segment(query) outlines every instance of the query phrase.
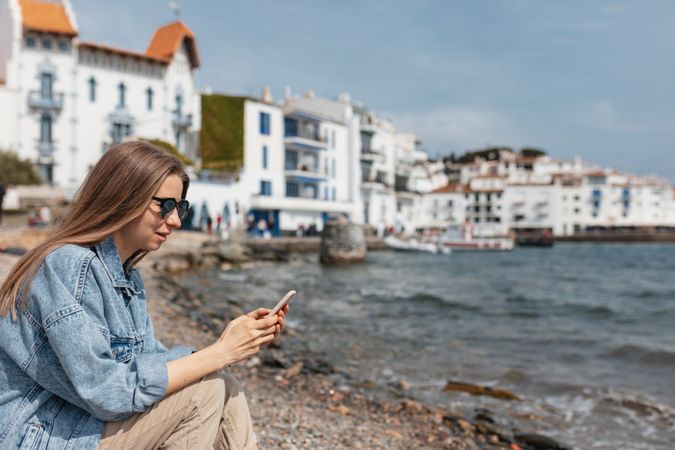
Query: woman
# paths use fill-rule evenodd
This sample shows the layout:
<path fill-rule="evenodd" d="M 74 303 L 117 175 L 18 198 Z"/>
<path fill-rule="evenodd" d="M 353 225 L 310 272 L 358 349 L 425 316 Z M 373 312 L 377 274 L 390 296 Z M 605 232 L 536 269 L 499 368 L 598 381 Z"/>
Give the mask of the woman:
<path fill-rule="evenodd" d="M 190 181 L 178 159 L 144 142 L 128 142 L 109 150 L 91 171 L 62 220 L 49 239 L 26 254 L 17 263 L 0 290 L 0 448 L 106 448 L 257 448 L 247 404 L 240 385 L 231 376 L 220 373 L 219 369 L 253 355 L 282 331 L 286 309 L 270 317 L 265 317 L 269 310 L 261 309 L 232 320 L 215 343 L 195 353 L 186 348 L 165 349 L 155 338 L 147 309 L 142 280 L 134 265 L 150 251 L 157 250 L 180 223 L 189 206 L 185 198 Z"/>

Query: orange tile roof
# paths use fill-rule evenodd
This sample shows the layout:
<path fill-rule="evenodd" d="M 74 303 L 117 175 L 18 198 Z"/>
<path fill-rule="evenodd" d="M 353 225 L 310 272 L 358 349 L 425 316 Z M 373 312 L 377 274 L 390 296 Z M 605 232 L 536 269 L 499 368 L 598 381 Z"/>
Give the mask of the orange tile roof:
<path fill-rule="evenodd" d="M 199 67 L 200 62 L 194 34 L 182 21 L 177 21 L 156 29 L 149 45 L 145 53 L 151 57 L 168 59 L 170 60 L 186 39 L 188 45 L 187 49 L 190 62 L 192 68 Z"/>
<path fill-rule="evenodd" d="M 20 0 L 20 4 L 24 29 L 46 32 L 62 34 L 70 36 L 77 36 L 77 32 L 70 20 L 64 6 L 61 2 L 56 3 L 39 0 Z"/>
<path fill-rule="evenodd" d="M 452 193 L 453 192 L 466 192 L 468 187 L 468 186 L 455 182 L 453 182 L 446 185 L 436 189 L 430 192 L 430 194 Z"/>
<path fill-rule="evenodd" d="M 136 58 L 142 60 L 147 60 L 164 64 L 168 64 L 170 60 L 166 58 L 160 58 L 148 55 L 147 54 L 108 46 L 91 42 L 79 41 L 79 48 L 84 49 L 94 50 L 130 57 Z"/>

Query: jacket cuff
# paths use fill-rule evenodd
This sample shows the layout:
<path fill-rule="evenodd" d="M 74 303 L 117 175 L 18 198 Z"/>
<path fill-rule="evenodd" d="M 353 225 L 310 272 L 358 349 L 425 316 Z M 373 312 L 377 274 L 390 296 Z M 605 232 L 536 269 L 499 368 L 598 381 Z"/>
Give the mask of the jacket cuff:
<path fill-rule="evenodd" d="M 163 398 L 168 386 L 168 373 L 166 364 L 167 360 L 166 355 L 160 354 L 140 354 L 135 359 L 138 383 L 134 394 L 133 407 L 136 412 L 142 412 Z"/>
<path fill-rule="evenodd" d="M 190 347 L 182 346 L 177 346 L 167 350 L 167 354 L 166 355 L 167 361 L 172 361 L 183 357 L 195 352 L 194 348 Z"/>

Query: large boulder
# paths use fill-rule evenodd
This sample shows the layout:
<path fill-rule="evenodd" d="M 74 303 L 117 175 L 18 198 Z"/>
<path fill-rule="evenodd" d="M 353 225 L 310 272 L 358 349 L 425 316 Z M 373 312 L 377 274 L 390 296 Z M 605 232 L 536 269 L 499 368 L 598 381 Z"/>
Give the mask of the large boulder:
<path fill-rule="evenodd" d="M 367 247 L 363 227 L 359 225 L 347 223 L 328 223 L 324 225 L 320 248 L 320 262 L 323 264 L 345 264 L 364 261 L 367 255 Z"/>

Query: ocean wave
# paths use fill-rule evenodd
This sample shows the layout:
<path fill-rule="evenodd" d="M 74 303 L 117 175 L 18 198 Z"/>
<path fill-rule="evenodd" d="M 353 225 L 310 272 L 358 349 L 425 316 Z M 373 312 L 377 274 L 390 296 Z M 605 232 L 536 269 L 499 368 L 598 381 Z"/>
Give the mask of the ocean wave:
<path fill-rule="evenodd" d="M 440 306 L 451 309 L 476 312 L 483 310 L 480 306 L 453 301 L 431 294 L 423 292 L 419 292 L 400 300 L 412 303 L 426 303 Z"/>
<path fill-rule="evenodd" d="M 566 303 L 561 305 L 561 309 L 566 310 L 565 312 L 570 312 L 568 313 L 590 316 L 594 318 L 607 318 L 614 315 L 615 311 L 611 308 L 607 306 L 601 305 L 594 305 L 580 304 Z"/>
<path fill-rule="evenodd" d="M 625 344 L 614 348 L 607 353 L 606 356 L 613 358 L 638 361 L 643 363 L 655 365 L 675 366 L 675 353 L 665 350 L 648 348 L 643 346 L 632 344 Z"/>

